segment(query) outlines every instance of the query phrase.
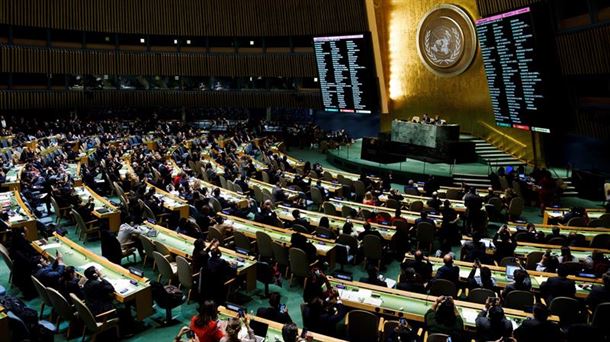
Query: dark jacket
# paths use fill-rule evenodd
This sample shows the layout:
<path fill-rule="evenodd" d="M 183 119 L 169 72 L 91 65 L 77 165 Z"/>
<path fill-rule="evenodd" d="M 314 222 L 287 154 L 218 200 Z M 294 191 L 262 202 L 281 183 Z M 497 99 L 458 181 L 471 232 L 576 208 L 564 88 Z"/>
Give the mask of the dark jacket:
<path fill-rule="evenodd" d="M 533 318 L 523 321 L 520 327 L 515 330 L 514 337 L 520 342 L 526 342 L 533 341 L 531 342 L 546 341 L 561 341 L 561 332 L 558 325 L 548 321 L 541 321 Z"/>
<path fill-rule="evenodd" d="M 511 337 L 512 335 L 513 327 L 511 322 L 505 318 L 496 325 L 492 325 L 491 320 L 487 316 L 487 310 L 481 311 L 476 319 L 477 336 L 477 340 L 482 341 L 495 341 L 501 338 L 506 337 Z"/>
<path fill-rule="evenodd" d="M 93 314 L 96 315 L 113 309 L 113 299 L 114 287 L 107 281 L 103 279 L 97 279 L 95 280 L 88 280 L 83 287 L 83 291 L 85 299 L 85 302 Z"/>
<path fill-rule="evenodd" d="M 541 284 L 540 289 L 543 295 L 548 299 L 547 303 L 549 304 L 556 297 L 562 296 L 569 297 L 574 297 L 576 292 L 575 282 L 566 278 L 558 277 L 552 277 L 545 282 Z"/>
<path fill-rule="evenodd" d="M 603 286 L 593 286 L 586 300 L 587 305 L 593 312 L 597 306 L 602 303 L 610 302 L 610 288 Z"/>
<path fill-rule="evenodd" d="M 436 279 L 443 279 L 451 281 L 455 283 L 456 285 L 459 281 L 459 267 L 454 265 L 444 265 L 438 269 L 436 273 Z"/>

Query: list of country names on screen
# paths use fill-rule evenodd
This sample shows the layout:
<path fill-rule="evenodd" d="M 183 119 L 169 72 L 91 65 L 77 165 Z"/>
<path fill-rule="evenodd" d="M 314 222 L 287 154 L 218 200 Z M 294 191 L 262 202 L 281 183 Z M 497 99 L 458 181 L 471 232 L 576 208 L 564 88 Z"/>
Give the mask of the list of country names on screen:
<path fill-rule="evenodd" d="M 534 29 L 529 7 L 502 14 L 477 20 L 477 30 L 487 78 L 492 105 L 497 125 L 502 126 L 530 130 L 532 125 L 532 120 L 544 106 L 544 100 L 542 78 L 536 59 Z"/>
<path fill-rule="evenodd" d="M 365 34 L 325 37 L 314 37 L 314 46 L 319 75 L 319 79 L 324 107 L 328 111 L 363 113 L 371 113 L 371 106 L 365 90 L 369 65 L 364 56 L 370 51 L 365 51 L 367 44 Z"/>

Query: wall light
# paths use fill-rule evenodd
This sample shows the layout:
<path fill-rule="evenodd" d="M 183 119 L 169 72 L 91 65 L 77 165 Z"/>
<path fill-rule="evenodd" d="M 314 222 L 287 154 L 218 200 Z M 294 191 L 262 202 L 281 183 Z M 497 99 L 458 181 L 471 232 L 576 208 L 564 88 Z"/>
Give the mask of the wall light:
<path fill-rule="evenodd" d="M 252 46 L 254 45 L 254 41 L 252 40 L 249 42 L 251 47 Z"/>
<path fill-rule="evenodd" d="M 145 42 L 145 38 L 140 38 L 140 43 L 144 44 Z"/>
<path fill-rule="evenodd" d="M 186 40 L 186 44 L 189 45 L 191 44 L 191 40 Z"/>

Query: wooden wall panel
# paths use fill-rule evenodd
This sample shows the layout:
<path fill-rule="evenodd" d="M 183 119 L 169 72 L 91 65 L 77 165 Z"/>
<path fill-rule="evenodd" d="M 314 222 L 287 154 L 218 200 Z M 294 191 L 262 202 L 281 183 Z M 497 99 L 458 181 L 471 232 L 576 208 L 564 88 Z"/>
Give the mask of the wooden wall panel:
<path fill-rule="evenodd" d="M 556 43 L 560 62 L 562 69 L 563 75 L 579 75 L 610 74 L 610 40 L 610 26 L 604 26 L 591 29 L 561 34 L 556 37 Z"/>
<path fill-rule="evenodd" d="M 0 0 L 0 23 L 28 26 L 87 31 L 146 34 L 207 36 L 276 36 L 358 32 L 367 30 L 366 11 L 363 0 L 175 0 Z"/>
<path fill-rule="evenodd" d="M 67 109 L 101 107 L 189 107 L 234 107 L 238 106 L 250 108 L 263 108 L 271 106 L 282 106 L 287 108 L 300 107 L 320 109 L 322 104 L 319 92 L 292 93 L 288 92 L 224 92 L 174 91 L 91 91 L 87 92 L 79 91 L 16 91 L 0 90 L 0 110 L 19 110 L 45 108 Z"/>

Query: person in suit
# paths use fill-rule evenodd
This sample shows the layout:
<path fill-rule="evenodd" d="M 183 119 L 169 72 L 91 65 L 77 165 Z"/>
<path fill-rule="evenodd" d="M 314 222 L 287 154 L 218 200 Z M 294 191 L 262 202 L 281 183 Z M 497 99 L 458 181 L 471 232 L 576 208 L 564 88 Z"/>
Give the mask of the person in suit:
<path fill-rule="evenodd" d="M 561 331 L 558 325 L 552 322 L 548 321 L 548 319 L 550 312 L 544 304 L 538 303 L 533 306 L 533 318 L 524 320 L 519 328 L 515 329 L 514 336 L 519 342 L 542 341 L 544 340 L 549 341 L 557 341 L 561 340 Z"/>
<path fill-rule="evenodd" d="M 606 272 L 602 277 L 603 281 L 603 286 L 593 286 L 589 294 L 586 299 L 587 306 L 594 312 L 597 306 L 602 303 L 610 302 L 610 272 Z"/>
<path fill-rule="evenodd" d="M 226 299 L 226 289 L 224 284 L 229 280 L 235 277 L 236 273 L 236 266 L 221 258 L 222 254 L 217 245 L 215 248 L 211 249 L 209 259 L 207 260 L 207 264 L 202 270 L 202 276 L 201 278 L 206 280 L 201 285 L 204 299 L 210 299 L 217 303 L 224 303 Z"/>
<path fill-rule="evenodd" d="M 62 255 L 56 252 L 56 259 L 52 263 L 48 263 L 45 259 L 41 259 L 41 267 L 34 273 L 34 277 L 38 279 L 44 286 L 53 288 L 57 290 L 59 287 L 60 280 L 65 270 L 65 266 L 64 264 Z"/>
<path fill-rule="evenodd" d="M 444 296 L 439 296 L 433 305 L 426 313 L 424 318 L 426 328 L 429 333 L 439 333 L 449 335 L 453 341 L 462 341 L 464 336 L 464 323 L 462 318 L 456 309 L 455 304 L 452 297 Z"/>
<path fill-rule="evenodd" d="M 513 327 L 511 321 L 506 318 L 503 308 L 499 304 L 498 298 L 490 297 L 486 301 L 485 309 L 480 312 L 475 321 L 478 339 L 480 341 L 496 341 L 502 339 L 506 339 L 512 337 Z"/>
<path fill-rule="evenodd" d="M 102 273 L 93 266 L 91 266 L 85 270 L 84 274 L 87 280 L 83 287 L 83 292 L 86 304 L 93 314 L 97 315 L 114 309 L 113 301 L 115 289 L 109 282 L 102 278 Z"/>
<path fill-rule="evenodd" d="M 296 224 L 300 225 L 304 227 L 309 231 L 311 232 L 312 230 L 308 221 L 300 216 L 300 211 L 297 209 L 296 209 L 292 211 L 293 221 L 292 220 L 292 225 Z"/>
<path fill-rule="evenodd" d="M 79 284 L 79 280 L 76 276 L 75 272 L 75 268 L 72 266 L 67 266 L 64 271 L 62 276 L 59 281 L 59 287 L 58 291 L 69 301 L 71 300 L 69 294 L 72 293 L 76 295 L 79 298 L 83 299 L 84 297 L 83 291 Z"/>
<path fill-rule="evenodd" d="M 421 250 L 417 250 L 414 254 L 414 259 L 405 261 L 401 265 L 401 269 L 412 268 L 415 272 L 416 277 L 419 282 L 423 284 L 429 281 L 432 277 L 432 266 L 427 259 L 424 262 L 424 254 Z"/>
<path fill-rule="evenodd" d="M 429 218 L 428 219 L 428 214 L 426 211 L 422 211 L 420 214 L 420 218 L 416 219 L 415 221 L 415 225 L 416 227 L 418 223 L 425 222 L 435 225 L 435 221 Z"/>
<path fill-rule="evenodd" d="M 372 229 L 370 223 L 366 222 L 363 225 L 364 231 L 360 233 L 359 232 L 358 238 L 359 242 L 363 240 L 365 236 L 369 235 L 373 235 L 379 237 L 383 243 L 384 240 L 380 233 L 377 231 Z"/>
<path fill-rule="evenodd" d="M 516 269 L 513 274 L 513 282 L 507 285 L 504 289 L 501 294 L 502 298 L 506 298 L 509 293 L 516 290 L 525 291 L 530 291 L 532 287 L 531 280 L 527 271 L 520 269 Z"/>
<path fill-rule="evenodd" d="M 308 258 L 309 263 L 314 262 L 317 256 L 317 249 L 312 243 L 307 240 L 307 238 L 299 233 L 293 233 L 291 236 L 291 247 L 298 248 L 304 251 Z"/>
<path fill-rule="evenodd" d="M 442 204 L 442 202 L 438 197 L 438 196 L 437 192 L 434 192 L 431 197 L 426 203 L 428 207 L 434 209 L 435 211 L 439 211 Z"/>
<path fill-rule="evenodd" d="M 401 273 L 399 277 L 398 282 L 396 286 L 397 289 L 410 292 L 421 293 L 426 293 L 425 288 L 422 283 L 418 281 L 416 277 L 416 273 L 414 269 L 410 267 L 401 269 Z"/>
<path fill-rule="evenodd" d="M 451 281 L 457 286 L 459 282 L 459 267 L 453 264 L 453 256 L 450 254 L 446 254 L 443 258 L 444 265 L 437 270 L 435 279 L 443 279 Z"/>
<path fill-rule="evenodd" d="M 281 296 L 278 292 L 274 292 L 269 295 L 269 307 L 263 308 L 258 308 L 256 316 L 267 319 L 284 324 L 293 322 L 289 314 L 286 306 L 281 306 Z"/>
<path fill-rule="evenodd" d="M 567 279 L 568 274 L 568 269 L 564 264 L 560 264 L 557 269 L 558 276 L 549 278 L 546 282 L 544 282 L 540 285 L 540 289 L 543 296 L 547 299 L 547 303 L 551 303 L 552 300 L 557 297 L 562 296 L 574 298 L 576 291 L 575 283 L 573 280 Z"/>

